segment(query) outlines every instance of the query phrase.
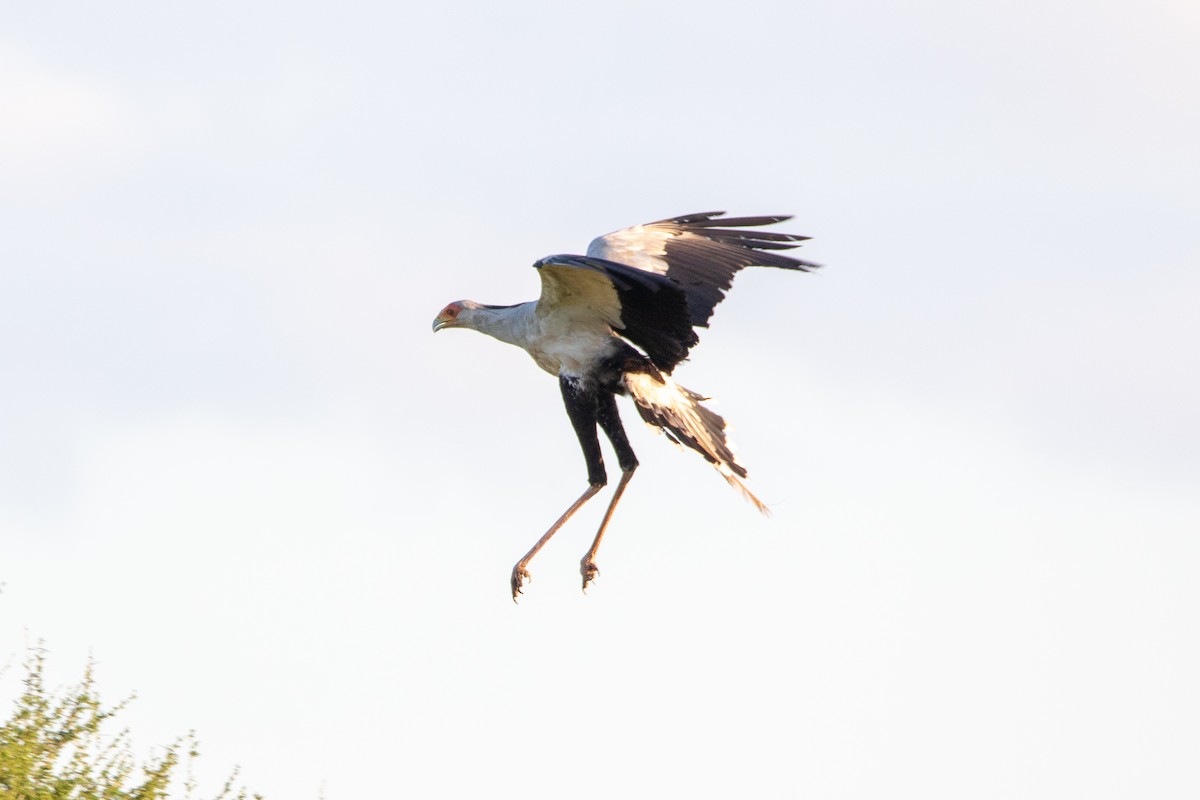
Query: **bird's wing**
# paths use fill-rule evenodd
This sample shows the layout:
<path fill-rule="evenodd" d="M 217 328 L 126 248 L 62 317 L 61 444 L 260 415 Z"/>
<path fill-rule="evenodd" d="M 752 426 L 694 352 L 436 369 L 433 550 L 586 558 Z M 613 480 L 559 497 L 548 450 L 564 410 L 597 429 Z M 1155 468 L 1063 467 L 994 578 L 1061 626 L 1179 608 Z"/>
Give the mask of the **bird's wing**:
<path fill-rule="evenodd" d="M 627 228 L 596 238 L 588 247 L 587 255 L 671 278 L 681 286 L 686 295 L 692 325 L 706 327 L 715 307 L 723 298 L 737 272 L 748 266 L 763 266 L 806 271 L 819 265 L 773 251 L 792 249 L 810 237 L 757 230 L 742 230 L 786 221 L 791 216 L 771 216 L 720 218 L 726 212 L 706 212 L 677 217 Z"/>
<path fill-rule="evenodd" d="M 574 255 L 552 255 L 535 262 L 542 281 L 542 292 L 535 308 L 539 317 L 562 316 L 577 324 L 602 321 L 641 348 L 659 369 L 669 373 L 698 341 L 689 313 L 687 297 L 681 287 L 671 278 L 598 258 Z"/>

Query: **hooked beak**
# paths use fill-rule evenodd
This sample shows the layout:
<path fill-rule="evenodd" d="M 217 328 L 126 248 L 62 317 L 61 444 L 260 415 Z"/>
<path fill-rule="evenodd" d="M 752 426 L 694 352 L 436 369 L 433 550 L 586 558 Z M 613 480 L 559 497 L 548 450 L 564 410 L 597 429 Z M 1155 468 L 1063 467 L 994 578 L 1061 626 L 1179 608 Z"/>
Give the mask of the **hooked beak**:
<path fill-rule="evenodd" d="M 435 333 L 445 327 L 451 325 L 452 321 L 438 316 L 433 322 L 431 330 Z"/>

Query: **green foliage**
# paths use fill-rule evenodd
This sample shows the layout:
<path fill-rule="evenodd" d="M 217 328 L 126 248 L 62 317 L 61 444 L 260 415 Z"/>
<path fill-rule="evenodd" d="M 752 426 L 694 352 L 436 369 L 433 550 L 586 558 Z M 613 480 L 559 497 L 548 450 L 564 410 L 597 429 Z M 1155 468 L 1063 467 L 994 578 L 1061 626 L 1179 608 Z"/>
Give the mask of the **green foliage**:
<path fill-rule="evenodd" d="M 107 732 L 106 724 L 127 706 L 129 700 L 105 709 L 95 689 L 93 667 L 89 663 L 80 682 L 57 695 L 46 690 L 44 678 L 45 656 L 41 650 L 32 650 L 25 664 L 24 690 L 15 703 L 14 713 L 0 728 L 0 800 L 168 800 L 177 769 L 183 764 L 186 774 L 182 782 L 185 799 L 194 797 L 196 787 L 190 776 L 192 761 L 199 755 L 194 734 L 183 737 L 139 766 L 132 753 L 127 729 L 113 735 Z M 233 790 L 236 770 L 213 800 L 250 800 L 244 790 Z"/>

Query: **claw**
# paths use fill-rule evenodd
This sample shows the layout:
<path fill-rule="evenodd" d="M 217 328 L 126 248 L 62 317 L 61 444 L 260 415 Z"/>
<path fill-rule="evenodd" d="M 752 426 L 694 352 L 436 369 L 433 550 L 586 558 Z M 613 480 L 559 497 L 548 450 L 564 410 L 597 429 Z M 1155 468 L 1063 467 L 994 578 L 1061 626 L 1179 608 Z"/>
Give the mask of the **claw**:
<path fill-rule="evenodd" d="M 524 581 L 531 581 L 531 575 L 522 565 L 518 564 L 513 570 L 511 575 L 510 582 L 513 600 L 516 604 L 519 594 L 523 594 L 522 587 Z"/>
<path fill-rule="evenodd" d="M 595 579 L 599 572 L 599 570 L 595 563 L 589 558 L 585 556 L 581 563 L 580 571 L 583 579 L 582 584 L 582 590 L 586 593 L 589 583 Z"/>

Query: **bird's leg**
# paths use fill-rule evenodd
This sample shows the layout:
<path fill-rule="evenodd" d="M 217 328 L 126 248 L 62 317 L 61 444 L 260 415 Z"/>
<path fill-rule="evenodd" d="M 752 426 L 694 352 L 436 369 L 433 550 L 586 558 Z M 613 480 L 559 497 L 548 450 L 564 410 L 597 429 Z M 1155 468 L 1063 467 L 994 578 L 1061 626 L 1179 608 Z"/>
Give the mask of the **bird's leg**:
<path fill-rule="evenodd" d="M 618 503 L 621 498 L 639 463 L 629 443 L 618 413 L 615 395 L 609 394 L 599 399 L 597 414 L 597 421 L 612 443 L 622 470 L 622 475 L 591 546 L 580 562 L 580 570 L 582 578 L 582 587 L 585 592 L 588 585 L 599 572 L 594 560 L 604 534 Z"/>
<path fill-rule="evenodd" d="M 576 500 L 521 559 L 513 568 L 511 578 L 511 586 L 514 603 L 521 592 L 524 580 L 530 579 L 530 575 L 526 568 L 528 564 L 557 531 L 568 521 L 570 517 L 592 497 L 604 487 L 600 485 L 589 485 L 588 489 Z"/>
<path fill-rule="evenodd" d="M 521 588 L 525 580 L 531 579 L 527 568 L 529 562 L 573 514 L 606 485 L 607 477 L 596 429 L 599 395 L 595 387 L 591 384 L 576 378 L 560 376 L 560 386 L 567 412 L 579 440 L 588 468 L 588 487 L 513 568 L 510 581 L 514 603 L 522 592 Z"/>
<path fill-rule="evenodd" d="M 580 562 L 580 570 L 582 577 L 582 587 L 585 592 L 589 583 L 595 578 L 599 571 L 594 560 L 606 529 L 625 488 L 633 476 L 635 468 L 623 472 L 615 491 L 591 546 Z"/>

